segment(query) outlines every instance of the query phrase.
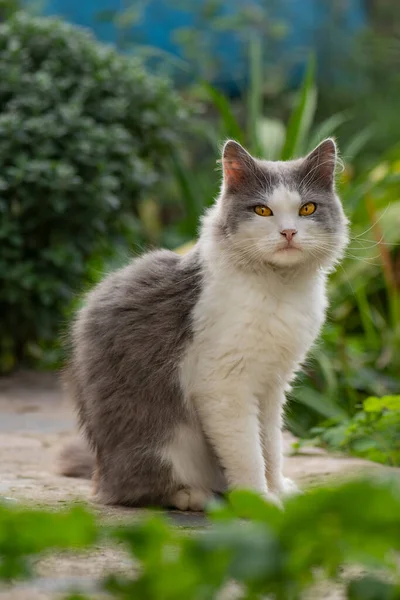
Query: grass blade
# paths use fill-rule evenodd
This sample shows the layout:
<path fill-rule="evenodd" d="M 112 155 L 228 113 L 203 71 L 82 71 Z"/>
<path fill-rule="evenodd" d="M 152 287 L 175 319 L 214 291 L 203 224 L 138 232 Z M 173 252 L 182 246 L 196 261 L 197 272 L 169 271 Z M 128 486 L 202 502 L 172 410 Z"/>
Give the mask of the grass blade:
<path fill-rule="evenodd" d="M 337 129 L 343 124 L 350 120 L 351 117 L 349 113 L 343 112 L 339 112 L 326 119 L 320 124 L 316 128 L 313 134 L 310 138 L 310 140 L 305 149 L 307 153 L 308 152 L 312 151 L 319 143 L 328 137 L 332 136 Z"/>
<path fill-rule="evenodd" d="M 302 146 L 312 124 L 316 108 L 317 93 L 315 85 L 315 59 L 311 55 L 301 88 L 299 101 L 290 118 L 287 129 L 285 143 L 282 152 L 281 160 L 289 160 L 299 155 L 302 150 Z"/>
<path fill-rule="evenodd" d="M 363 128 L 359 133 L 355 134 L 343 151 L 343 155 L 346 160 L 353 160 L 364 148 L 369 142 L 375 133 L 375 127 L 373 126 Z"/>
<path fill-rule="evenodd" d="M 229 101 L 224 95 L 207 82 L 204 82 L 202 86 L 218 111 L 221 117 L 224 129 L 223 137 L 228 138 L 232 138 L 241 143 L 244 144 L 244 138 L 243 131 L 231 109 Z"/>
<path fill-rule="evenodd" d="M 262 81 L 263 77 L 262 49 L 261 40 L 259 36 L 255 36 L 250 39 L 249 50 L 249 57 L 250 85 L 248 99 L 248 144 L 251 152 L 259 156 L 262 151 L 259 139 L 258 129 L 263 115 Z"/>
<path fill-rule="evenodd" d="M 294 391 L 292 396 L 294 400 L 315 411 L 322 416 L 326 418 L 345 418 L 348 416 L 345 410 L 324 395 L 310 388 L 303 387 L 295 390 Z"/>
<path fill-rule="evenodd" d="M 178 151 L 171 154 L 171 160 L 172 170 L 174 174 L 175 180 L 179 187 L 181 192 L 180 195 L 184 204 L 187 216 L 186 223 L 186 227 L 190 233 L 196 231 L 199 217 L 202 212 L 203 208 L 202 202 L 197 193 L 198 187 L 196 184 L 196 178 L 192 172 L 188 173 L 188 170 L 181 157 Z"/>
<path fill-rule="evenodd" d="M 286 131 L 283 123 L 277 119 L 270 119 L 263 117 L 258 126 L 258 139 L 261 149 L 260 156 L 267 160 L 279 160 L 282 150 L 285 138 Z"/>

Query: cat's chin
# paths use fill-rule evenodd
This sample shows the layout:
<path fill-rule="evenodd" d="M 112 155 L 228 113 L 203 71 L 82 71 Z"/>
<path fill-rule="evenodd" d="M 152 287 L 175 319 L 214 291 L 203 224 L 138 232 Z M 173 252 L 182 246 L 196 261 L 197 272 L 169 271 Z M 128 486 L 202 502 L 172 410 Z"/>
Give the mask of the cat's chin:
<path fill-rule="evenodd" d="M 270 262 L 277 266 L 292 266 L 297 265 L 304 262 L 305 258 L 304 253 L 301 249 L 292 247 L 288 247 L 286 248 L 281 248 L 276 251 L 271 258 Z"/>

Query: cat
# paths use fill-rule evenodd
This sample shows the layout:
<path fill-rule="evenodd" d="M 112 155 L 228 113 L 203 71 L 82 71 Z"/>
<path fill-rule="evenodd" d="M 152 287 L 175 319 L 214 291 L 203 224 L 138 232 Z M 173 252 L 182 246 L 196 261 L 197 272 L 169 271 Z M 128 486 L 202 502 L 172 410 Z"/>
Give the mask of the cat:
<path fill-rule="evenodd" d="M 158 505 L 185 510 L 203 510 L 212 495 L 235 487 L 255 490 L 267 500 L 279 504 L 283 496 L 296 491 L 296 485 L 282 474 L 282 414 L 290 384 L 321 329 L 327 308 L 326 277 L 342 257 L 348 241 L 348 222 L 335 190 L 336 144 L 329 138 L 304 158 L 283 162 L 262 161 L 252 157 L 237 141 L 226 141 L 221 158 L 223 174 L 220 196 L 203 217 L 198 242 L 184 257 L 167 250 L 151 251 L 110 275 L 90 292 L 72 327 L 72 354 L 65 377 L 70 395 L 75 399 L 80 424 L 91 451 L 71 446 L 63 451 L 62 472 L 67 475 L 88 475 L 92 472 L 98 501 L 106 504 L 136 506 Z"/>

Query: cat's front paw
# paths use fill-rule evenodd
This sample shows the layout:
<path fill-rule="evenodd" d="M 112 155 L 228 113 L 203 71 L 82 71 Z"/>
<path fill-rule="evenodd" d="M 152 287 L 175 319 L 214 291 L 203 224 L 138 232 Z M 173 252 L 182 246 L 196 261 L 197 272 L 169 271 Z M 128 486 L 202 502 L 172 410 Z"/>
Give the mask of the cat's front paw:
<path fill-rule="evenodd" d="M 278 495 L 270 491 L 262 493 L 262 496 L 266 502 L 274 505 L 281 509 L 283 508 L 282 502 Z"/>
<path fill-rule="evenodd" d="M 302 493 L 295 482 L 289 478 L 283 476 L 276 491 L 276 492 L 279 497 L 287 497 Z"/>

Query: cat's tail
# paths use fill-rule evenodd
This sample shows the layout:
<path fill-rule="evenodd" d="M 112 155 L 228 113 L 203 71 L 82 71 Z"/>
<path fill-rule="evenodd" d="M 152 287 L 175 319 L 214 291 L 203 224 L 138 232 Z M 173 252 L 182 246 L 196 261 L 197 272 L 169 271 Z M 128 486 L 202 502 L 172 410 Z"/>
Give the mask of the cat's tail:
<path fill-rule="evenodd" d="M 65 445 L 61 451 L 58 458 L 58 472 L 63 476 L 90 479 L 93 473 L 95 465 L 95 458 L 88 446 L 82 439 L 77 439 Z"/>

